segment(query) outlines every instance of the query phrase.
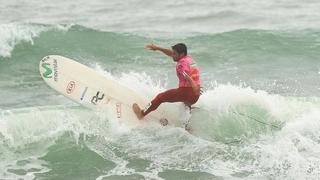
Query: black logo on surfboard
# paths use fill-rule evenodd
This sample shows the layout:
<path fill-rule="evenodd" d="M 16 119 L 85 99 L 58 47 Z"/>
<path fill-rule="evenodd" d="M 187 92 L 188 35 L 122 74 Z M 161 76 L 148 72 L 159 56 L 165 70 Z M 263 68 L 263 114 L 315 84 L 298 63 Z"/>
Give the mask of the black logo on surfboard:
<path fill-rule="evenodd" d="M 99 102 L 98 101 L 102 100 L 104 98 L 104 94 L 101 95 L 101 97 L 99 97 L 100 91 L 98 91 L 96 95 L 92 97 L 91 102 L 92 104 L 97 105 L 95 104 Z"/>

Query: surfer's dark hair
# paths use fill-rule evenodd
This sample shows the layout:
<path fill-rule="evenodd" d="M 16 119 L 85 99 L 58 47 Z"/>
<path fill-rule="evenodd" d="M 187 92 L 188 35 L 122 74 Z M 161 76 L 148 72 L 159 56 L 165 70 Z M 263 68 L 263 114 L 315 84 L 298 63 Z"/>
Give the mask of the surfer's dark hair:
<path fill-rule="evenodd" d="M 185 44 L 183 43 L 179 43 L 177 44 L 173 46 L 172 45 L 172 49 L 178 52 L 179 54 L 184 53 L 184 55 L 187 55 L 187 48 Z"/>

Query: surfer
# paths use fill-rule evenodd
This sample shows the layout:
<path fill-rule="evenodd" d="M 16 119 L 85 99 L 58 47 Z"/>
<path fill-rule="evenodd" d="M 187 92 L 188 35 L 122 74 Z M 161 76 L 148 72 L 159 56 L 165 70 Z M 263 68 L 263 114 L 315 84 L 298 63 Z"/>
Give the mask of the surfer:
<path fill-rule="evenodd" d="M 200 80 L 199 69 L 196 64 L 192 57 L 187 54 L 187 49 L 186 45 L 182 43 L 179 43 L 171 47 L 173 49 L 168 49 L 157 46 L 153 44 L 146 45 L 148 49 L 155 51 L 160 51 L 166 55 L 172 58 L 175 63 L 176 61 L 176 74 L 179 80 L 179 87 L 174 89 L 170 89 L 157 95 L 142 111 L 138 104 L 134 103 L 132 107 L 135 113 L 140 120 L 144 118 L 149 112 L 156 110 L 161 103 L 166 102 L 183 102 L 191 110 L 191 105 L 197 102 L 201 93 L 200 92 Z"/>

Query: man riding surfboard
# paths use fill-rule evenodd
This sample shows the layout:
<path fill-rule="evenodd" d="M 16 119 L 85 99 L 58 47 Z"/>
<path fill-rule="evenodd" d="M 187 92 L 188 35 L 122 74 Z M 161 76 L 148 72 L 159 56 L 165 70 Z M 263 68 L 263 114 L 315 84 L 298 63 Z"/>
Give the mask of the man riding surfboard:
<path fill-rule="evenodd" d="M 187 54 L 187 49 L 186 45 L 182 43 L 179 43 L 171 47 L 173 49 L 168 49 L 156 46 L 157 45 L 151 44 L 147 45 L 147 48 L 154 51 L 160 51 L 173 59 L 173 61 L 177 62 L 176 67 L 176 73 L 179 80 L 179 87 L 174 89 L 170 89 L 164 92 L 158 94 L 148 105 L 145 109 L 141 109 L 138 104 L 134 103 L 132 107 L 139 120 L 143 119 L 146 115 L 152 111 L 156 110 L 161 103 L 166 102 L 182 102 L 191 109 L 191 104 L 195 104 L 198 100 L 200 95 L 200 78 L 199 69 L 196 64 L 192 57 Z"/>

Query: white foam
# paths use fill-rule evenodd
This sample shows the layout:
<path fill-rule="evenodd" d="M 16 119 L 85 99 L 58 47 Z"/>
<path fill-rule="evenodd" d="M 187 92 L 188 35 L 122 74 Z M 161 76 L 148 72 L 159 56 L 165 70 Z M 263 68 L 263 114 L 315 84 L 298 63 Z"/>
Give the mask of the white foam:
<path fill-rule="evenodd" d="M 107 120 L 91 111 L 87 109 L 78 107 L 74 108 L 73 106 L 68 107 L 66 106 L 49 106 L 45 108 L 41 107 L 22 108 L 20 109 L 2 111 L 0 128 L 0 132 L 4 137 L 8 143 L 8 145 L 13 147 L 22 146 L 22 145 L 40 141 L 57 137 L 62 133 L 67 131 L 71 131 L 75 134 L 75 138 L 79 137 L 79 134 L 83 133 L 94 134 L 99 134 L 108 131 L 109 126 L 106 124 Z M 90 121 L 93 119 L 95 121 Z"/>
<path fill-rule="evenodd" d="M 97 63 L 92 66 L 95 70 L 103 75 L 116 81 L 125 87 L 129 88 L 138 93 L 147 97 L 152 98 L 158 93 L 165 90 L 165 88 L 164 88 L 167 84 L 168 83 L 161 84 L 161 83 L 160 79 L 156 80 L 153 79 L 144 72 L 138 72 L 130 71 L 125 73 L 123 72 L 119 75 L 114 75 L 111 73 L 105 70 L 104 69 L 100 64 Z"/>
<path fill-rule="evenodd" d="M 262 109 L 271 116 L 282 122 L 298 121 L 302 114 L 303 115 L 308 115 L 310 109 L 314 109 L 319 106 L 314 102 L 302 101 L 295 98 L 291 98 L 270 94 L 264 91 L 257 91 L 249 87 L 236 86 L 229 84 L 225 85 L 221 84 L 208 91 L 204 92 L 195 106 L 209 110 L 213 115 L 218 117 L 218 114 L 232 114 L 232 110 L 237 110 L 236 107 L 244 107 L 248 105 L 254 105 Z M 83 120 L 79 123 L 77 122 L 80 121 L 78 116 L 71 113 L 63 113 L 65 117 L 58 116 L 57 112 L 60 112 L 60 109 L 42 112 L 37 109 L 31 108 L 30 112 L 26 111 L 21 116 L 20 113 L 16 114 L 10 111 L 2 111 L 2 117 L 7 118 L 7 121 L 1 121 L 0 127 L 1 131 L 9 140 L 13 142 L 22 140 L 26 138 L 31 134 L 37 137 L 50 132 L 54 133 L 56 132 L 49 129 L 56 129 L 60 127 L 64 130 L 73 130 L 80 133 L 84 132 L 85 128 L 81 125 L 87 120 Z M 166 88 L 158 81 L 150 78 L 147 74 L 134 72 L 122 73 L 118 78 L 108 72 L 103 70 L 100 65 L 97 64 L 95 69 L 105 75 L 119 82 L 125 86 L 151 99 Z M 102 112 L 96 114 L 102 122 L 109 118 L 108 126 L 115 133 L 130 133 L 131 128 L 127 127 L 123 124 L 119 124 L 115 117 L 108 116 Z M 181 116 L 180 106 L 177 106 L 172 112 L 176 114 L 175 116 Z M 43 113 L 49 113 L 48 117 L 52 117 L 51 121 L 45 120 Z M 32 121 L 37 125 L 36 127 L 28 123 L 28 119 L 36 119 Z M 205 120 L 197 120 L 200 122 L 205 122 L 206 117 L 201 117 Z M 22 128 L 24 133 L 20 133 L 18 129 Z M 78 128 L 73 124 L 81 124 Z M 62 119 L 67 119 L 71 119 L 67 121 L 62 121 Z M 35 128 L 39 126 L 40 130 Z M 90 112 L 84 112 L 84 114 L 89 113 Z M 87 115 L 82 116 L 87 118 Z M 87 122 L 90 124 L 93 122 Z"/>
<path fill-rule="evenodd" d="M 202 95 L 199 101 L 199 105 L 206 109 L 211 109 L 220 112 L 225 112 L 239 105 L 244 106 L 254 104 L 262 108 L 266 109 L 269 113 L 278 118 L 282 120 L 287 121 L 293 120 L 302 113 L 306 111 L 310 108 L 316 106 L 313 102 L 301 101 L 297 99 L 288 97 L 284 97 L 276 94 L 270 94 L 265 91 L 261 90 L 255 90 L 249 87 L 235 86 L 230 84 L 222 85 L 217 85 L 213 90 L 209 90 Z"/>
<path fill-rule="evenodd" d="M 2 111 L 0 125 L 0 133 L 13 144 L 22 144 L 36 142 L 44 138 L 55 137 L 64 131 L 71 131 L 75 134 L 85 133 L 96 134 L 105 138 L 107 142 L 116 143 L 116 147 L 130 156 L 152 161 L 148 168 L 152 170 L 151 174 L 136 172 L 127 166 L 128 161 L 124 158 L 115 155 L 112 150 L 102 146 L 90 146 L 90 148 L 97 152 L 103 157 L 116 163 L 116 168 L 105 175 L 101 175 L 99 179 L 112 175 L 126 175 L 137 173 L 148 177 L 157 178 L 157 174 L 164 169 L 207 172 L 215 175 L 232 178 L 233 172 L 251 172 L 249 178 L 264 176 L 277 175 L 283 179 L 297 177 L 303 179 L 311 178 L 320 171 L 318 166 L 320 151 L 318 133 L 319 127 L 320 107 L 318 101 L 311 101 L 289 97 L 285 97 L 253 89 L 249 87 L 236 86 L 228 84 L 217 84 L 214 88 L 207 91 L 202 95 L 197 106 L 224 113 L 235 107 L 254 104 L 264 109 L 272 115 L 286 123 L 284 127 L 272 134 L 256 137 L 257 141 L 249 142 L 243 146 L 230 146 L 218 141 L 208 141 L 192 135 L 181 128 L 165 127 L 154 126 L 131 129 L 124 127 L 119 130 L 120 124 L 104 114 L 96 114 L 78 107 L 74 108 L 66 107 L 53 107 L 49 109 L 32 108 L 18 111 Z M 137 91 L 150 95 L 154 94 L 166 88 L 144 73 L 128 72 L 116 77 L 97 66 L 100 71 Z M 314 168 L 312 173 L 306 173 Z"/>
<path fill-rule="evenodd" d="M 268 170 L 268 173 L 273 175 L 275 177 L 282 179 L 316 179 L 320 171 L 319 165 L 320 161 L 319 157 L 320 153 L 320 149 L 318 131 L 320 127 L 319 114 L 320 116 L 319 108 L 311 108 L 309 112 L 303 114 L 294 121 L 287 123 L 283 130 L 271 137 L 266 137 L 264 141 L 253 145 L 250 148 L 259 158 L 258 162 L 260 171 Z"/>
<path fill-rule="evenodd" d="M 70 26 L 55 25 L 51 26 L 35 25 L 30 24 L 14 23 L 11 23 L 7 24 L 0 24 L 0 56 L 5 57 L 10 57 L 12 52 L 17 44 L 24 42 L 30 43 L 32 46 L 34 42 L 34 38 L 38 37 L 41 33 L 46 31 L 55 29 L 58 30 L 62 31 L 66 31 Z"/>

